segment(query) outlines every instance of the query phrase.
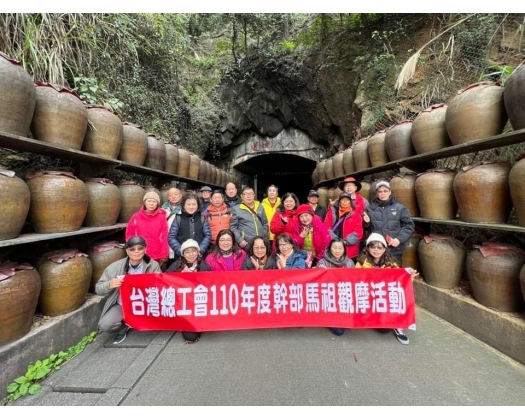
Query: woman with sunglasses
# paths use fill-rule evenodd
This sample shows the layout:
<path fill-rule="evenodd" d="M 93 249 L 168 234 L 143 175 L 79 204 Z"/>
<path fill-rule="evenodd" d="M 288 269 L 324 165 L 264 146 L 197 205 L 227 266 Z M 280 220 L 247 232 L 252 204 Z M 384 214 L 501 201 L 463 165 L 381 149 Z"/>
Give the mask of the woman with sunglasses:
<path fill-rule="evenodd" d="M 237 245 L 235 241 L 235 237 L 233 233 L 230 229 L 223 229 L 218 233 L 215 245 L 205 260 L 208 265 L 210 266 L 212 271 L 236 271 L 241 270 L 243 262 L 246 257 L 246 252 Z"/>
<path fill-rule="evenodd" d="M 381 269 L 386 268 L 398 268 L 400 267 L 395 256 L 393 256 L 387 245 L 387 242 L 383 236 L 377 233 L 372 233 L 367 239 L 365 247 L 357 258 L 356 268 L 377 268 Z M 377 329 L 381 332 L 386 333 L 392 331 L 401 344 L 409 344 L 409 340 L 402 329 Z M 419 273 L 411 268 L 406 268 L 413 278 Z"/>
<path fill-rule="evenodd" d="M 266 238 L 261 236 L 257 236 L 253 238 L 248 247 L 248 255 L 245 259 L 242 266 L 242 270 L 259 270 L 278 269 L 276 259 L 271 254 L 271 246 L 269 240 Z"/>

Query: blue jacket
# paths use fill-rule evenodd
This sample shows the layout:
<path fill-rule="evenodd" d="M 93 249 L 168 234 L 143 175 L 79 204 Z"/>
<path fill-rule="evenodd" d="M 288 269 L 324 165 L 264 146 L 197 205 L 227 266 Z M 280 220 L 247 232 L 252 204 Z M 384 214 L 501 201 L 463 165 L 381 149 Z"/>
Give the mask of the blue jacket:
<path fill-rule="evenodd" d="M 308 256 L 307 252 L 303 250 L 299 250 L 301 251 L 294 252 L 287 260 L 286 264 L 285 269 L 302 269 L 307 268 L 305 259 L 306 260 Z"/>

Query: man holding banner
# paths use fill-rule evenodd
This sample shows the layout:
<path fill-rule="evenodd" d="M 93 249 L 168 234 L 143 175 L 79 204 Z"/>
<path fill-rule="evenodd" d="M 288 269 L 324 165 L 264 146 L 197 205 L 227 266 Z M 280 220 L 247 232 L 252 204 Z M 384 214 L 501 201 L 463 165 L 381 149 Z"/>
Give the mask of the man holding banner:
<path fill-rule="evenodd" d="M 127 324 L 123 322 L 122 297 L 119 292 L 124 282 L 124 277 L 130 275 L 153 273 L 160 273 L 161 269 L 158 263 L 146 254 L 146 242 L 144 238 L 140 236 L 133 236 L 126 242 L 125 246 L 127 257 L 110 264 L 104 271 L 96 286 L 96 292 L 98 295 L 109 296 L 104 306 L 99 323 L 99 329 L 104 332 L 116 333 L 113 344 L 118 344 L 124 341 L 130 328 Z"/>

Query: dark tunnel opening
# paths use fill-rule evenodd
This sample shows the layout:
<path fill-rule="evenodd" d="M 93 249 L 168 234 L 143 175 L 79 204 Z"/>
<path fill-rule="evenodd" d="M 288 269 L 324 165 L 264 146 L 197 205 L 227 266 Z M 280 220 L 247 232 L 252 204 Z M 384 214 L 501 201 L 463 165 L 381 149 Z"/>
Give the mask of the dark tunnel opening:
<path fill-rule="evenodd" d="M 261 200 L 265 197 L 268 186 L 273 184 L 278 187 L 280 197 L 287 192 L 294 192 L 302 203 L 306 202 L 307 193 L 312 187 L 312 183 L 311 176 L 316 166 L 316 162 L 312 160 L 296 155 L 281 153 L 272 153 L 257 156 L 236 166 L 236 168 L 244 174 L 242 178 L 243 184 L 253 186 L 256 190 L 257 199 Z"/>

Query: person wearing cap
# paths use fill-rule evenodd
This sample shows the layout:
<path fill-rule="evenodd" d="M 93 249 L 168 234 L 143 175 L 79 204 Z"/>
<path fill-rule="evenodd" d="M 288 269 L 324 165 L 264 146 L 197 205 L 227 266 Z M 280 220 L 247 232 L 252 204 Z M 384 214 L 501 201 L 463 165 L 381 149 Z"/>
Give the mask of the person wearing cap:
<path fill-rule="evenodd" d="M 166 220 L 166 211 L 160 207 L 160 196 L 155 191 L 149 191 L 144 196 L 143 201 L 143 205 L 139 211 L 132 215 L 126 227 L 125 238 L 127 240 L 133 236 L 143 236 L 148 244 L 148 256 L 157 261 L 161 267 L 165 265 L 168 260 L 169 255 L 168 238 L 168 226 Z"/>
<path fill-rule="evenodd" d="M 225 187 L 225 202 L 227 206 L 231 209 L 242 202 L 242 198 L 238 196 L 238 191 L 236 185 L 232 182 L 228 182 Z"/>
<path fill-rule="evenodd" d="M 367 239 L 365 248 L 361 252 L 357 260 L 356 268 L 399 268 L 400 264 L 396 258 L 391 253 L 386 240 L 380 233 L 371 233 Z M 380 332 L 387 333 L 392 331 L 397 339 L 402 344 L 409 344 L 409 339 L 402 329 L 379 329 Z M 411 268 L 406 268 L 413 278 L 419 273 Z M 337 333 L 333 331 L 335 335 Z"/>
<path fill-rule="evenodd" d="M 199 245 L 194 239 L 187 239 L 181 246 L 181 257 L 168 268 L 167 272 L 201 272 L 212 271 L 209 266 L 203 259 L 199 249 Z M 199 332 L 193 332 L 181 331 L 181 334 L 187 345 L 199 341 L 201 333 Z"/>
<path fill-rule="evenodd" d="M 215 245 L 217 235 L 221 230 L 230 228 L 231 212 L 224 200 L 224 193 L 220 190 L 213 190 L 211 197 L 211 204 L 207 208 L 206 214 L 211 233 L 211 246 Z"/>
<path fill-rule="evenodd" d="M 181 202 L 182 210 L 181 215 L 176 215 L 168 234 L 168 242 L 173 251 L 176 258 L 181 257 L 181 245 L 188 239 L 194 239 L 199 245 L 199 249 L 202 255 L 206 254 L 211 241 L 211 233 L 208 221 L 206 216 L 201 214 L 199 198 L 196 193 L 186 193 L 183 197 Z"/>
<path fill-rule="evenodd" d="M 200 198 L 199 196 L 200 204 L 200 208 L 204 210 L 211 204 L 211 195 L 212 191 L 211 187 L 207 186 L 203 186 L 200 190 Z"/>
<path fill-rule="evenodd" d="M 382 180 L 376 183 L 375 191 L 376 195 L 367 208 L 363 218 L 366 227 L 372 233 L 377 233 L 382 235 L 386 240 L 389 249 L 392 254 L 397 260 L 400 266 L 405 248 L 405 244 L 410 238 L 415 229 L 414 223 L 406 206 L 400 203 L 392 196 L 389 182 Z"/>
<path fill-rule="evenodd" d="M 362 187 L 361 183 L 353 177 L 347 177 L 338 183 L 337 187 L 344 192 L 348 193 L 351 197 L 355 204 L 355 211 L 361 215 L 365 210 L 369 204 L 368 200 L 362 196 L 359 192 Z M 330 205 L 335 204 L 331 200 Z"/>
<path fill-rule="evenodd" d="M 213 248 L 206 258 L 206 263 L 210 266 L 212 271 L 238 271 L 242 269 L 242 264 L 246 257 L 246 252 L 237 245 L 236 242 L 234 233 L 229 229 L 223 229 L 217 236 L 217 240 Z"/>
<path fill-rule="evenodd" d="M 161 269 L 158 263 L 146 254 L 147 247 L 147 243 L 144 237 L 138 236 L 132 236 L 127 241 L 125 245 L 126 257 L 116 261 L 107 266 L 97 283 L 95 289 L 97 295 L 108 296 L 102 311 L 98 326 L 101 331 L 111 333 L 116 333 L 113 344 L 119 344 L 125 340 L 129 327 L 123 323 L 123 318 L 120 294 L 119 289 L 123 282 L 125 275 L 152 273 L 160 273 Z"/>
<path fill-rule="evenodd" d="M 261 203 L 265 211 L 267 219 L 270 223 L 272 221 L 273 217 L 281 203 L 281 199 L 278 196 L 278 190 L 277 186 L 273 185 L 268 186 L 267 191 L 267 197 L 263 199 Z M 271 244 L 275 238 L 275 234 L 271 231 L 270 227 L 269 234 L 269 238 Z"/>
<path fill-rule="evenodd" d="M 308 252 L 310 257 L 311 263 L 309 262 L 308 266 L 316 266 L 317 260 L 322 258 L 331 239 L 331 235 L 321 219 L 316 215 L 309 204 L 301 204 L 297 210 L 297 217 L 292 221 L 291 232 L 291 236 L 300 248 Z"/>
<path fill-rule="evenodd" d="M 310 190 L 307 197 L 307 200 L 310 205 L 314 211 L 314 213 L 318 216 L 324 221 L 326 216 L 327 212 L 326 208 L 318 203 L 319 199 L 319 193 L 315 190 Z"/>
<path fill-rule="evenodd" d="M 247 247 L 249 242 L 257 235 L 268 236 L 268 221 L 263 207 L 259 201 L 255 200 L 255 194 L 253 188 L 249 186 L 244 186 L 242 190 L 242 203 L 235 206 L 232 210 L 232 217 L 230 221 L 230 227 L 235 236 L 236 243 L 243 249 Z"/>
<path fill-rule="evenodd" d="M 347 257 L 355 260 L 359 252 L 359 242 L 364 237 L 363 221 L 360 213 L 356 211 L 354 199 L 352 200 L 350 193 L 343 192 L 339 196 L 338 200 L 333 203 L 327 214 L 324 222 L 330 233 L 332 239 L 341 239 L 345 244 Z"/>

